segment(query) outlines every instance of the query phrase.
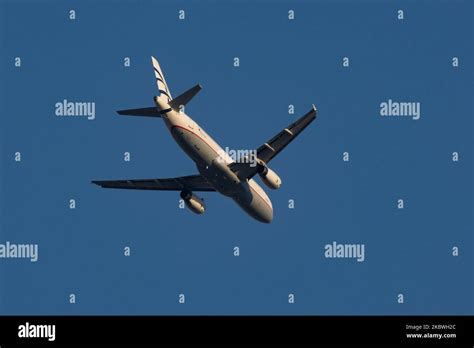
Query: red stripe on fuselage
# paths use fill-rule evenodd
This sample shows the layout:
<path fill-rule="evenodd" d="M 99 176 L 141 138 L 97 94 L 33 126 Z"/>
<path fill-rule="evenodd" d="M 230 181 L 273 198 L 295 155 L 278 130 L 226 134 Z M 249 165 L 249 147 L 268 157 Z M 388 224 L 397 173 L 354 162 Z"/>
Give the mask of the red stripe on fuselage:
<path fill-rule="evenodd" d="M 171 131 L 174 128 L 179 128 L 187 131 L 196 136 L 200 139 L 212 150 L 218 155 L 218 152 L 211 147 L 203 138 L 194 132 L 182 126 L 176 125 L 174 125 L 171 127 Z"/>

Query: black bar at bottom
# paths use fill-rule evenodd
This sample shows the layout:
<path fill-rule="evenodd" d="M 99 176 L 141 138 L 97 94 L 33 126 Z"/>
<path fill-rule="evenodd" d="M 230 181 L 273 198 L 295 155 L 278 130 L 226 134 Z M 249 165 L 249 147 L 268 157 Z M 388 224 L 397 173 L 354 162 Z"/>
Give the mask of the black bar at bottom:
<path fill-rule="evenodd" d="M 348 344 L 382 343 L 389 344 L 409 344 L 414 345 L 425 344 L 464 345 L 472 347 L 474 343 L 474 328 L 472 316 L 287 316 L 137 316 L 0 316 L 0 347 L 7 348 L 12 345 L 75 344 L 95 343 L 102 344 L 128 344 L 132 345 L 154 343 L 284 343 L 288 344 L 305 343 Z M 54 325 L 54 338 L 52 327 L 43 325 Z"/>

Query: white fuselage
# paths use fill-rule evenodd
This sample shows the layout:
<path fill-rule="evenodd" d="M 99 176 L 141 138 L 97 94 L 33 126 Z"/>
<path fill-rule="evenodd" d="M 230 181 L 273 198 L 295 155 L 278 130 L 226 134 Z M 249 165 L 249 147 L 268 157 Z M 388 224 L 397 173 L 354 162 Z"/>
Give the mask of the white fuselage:
<path fill-rule="evenodd" d="M 195 122 L 183 112 L 175 111 L 173 109 L 162 115 L 164 122 L 175 140 L 184 151 L 196 164 L 198 170 L 203 177 L 220 193 L 231 198 L 244 210 L 251 216 L 259 221 L 269 223 L 273 217 L 273 210 L 271 201 L 263 189 L 253 179 L 247 180 L 241 180 L 229 169 L 228 164 L 234 162 L 213 139 Z"/>

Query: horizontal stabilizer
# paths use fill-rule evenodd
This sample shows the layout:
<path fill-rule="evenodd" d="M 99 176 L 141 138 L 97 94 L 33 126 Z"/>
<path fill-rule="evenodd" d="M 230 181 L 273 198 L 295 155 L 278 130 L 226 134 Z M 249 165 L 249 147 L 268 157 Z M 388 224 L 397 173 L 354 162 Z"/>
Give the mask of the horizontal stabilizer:
<path fill-rule="evenodd" d="M 117 113 L 121 115 L 134 116 L 158 117 L 161 117 L 161 112 L 155 107 L 147 107 L 149 108 L 130 109 L 117 111 Z"/>
<path fill-rule="evenodd" d="M 173 99 L 169 102 L 170 107 L 174 109 L 174 110 L 178 110 L 180 106 L 183 106 L 187 104 L 202 88 L 203 87 L 199 84 L 198 84 L 188 90 L 177 97 Z"/>

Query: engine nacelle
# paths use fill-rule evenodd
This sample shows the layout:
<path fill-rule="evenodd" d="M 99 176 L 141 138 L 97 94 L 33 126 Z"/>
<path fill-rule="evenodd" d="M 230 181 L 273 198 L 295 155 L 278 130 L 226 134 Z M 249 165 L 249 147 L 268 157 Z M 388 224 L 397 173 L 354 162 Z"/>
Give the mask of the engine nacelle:
<path fill-rule="evenodd" d="M 279 176 L 273 171 L 267 167 L 263 165 L 259 171 L 259 175 L 265 185 L 271 189 L 279 189 L 281 186 L 282 182 Z"/>
<path fill-rule="evenodd" d="M 205 211 L 205 205 L 203 200 L 197 196 L 195 195 L 190 191 L 183 191 L 179 194 L 184 201 L 187 207 L 193 212 L 197 214 L 203 214 Z"/>

